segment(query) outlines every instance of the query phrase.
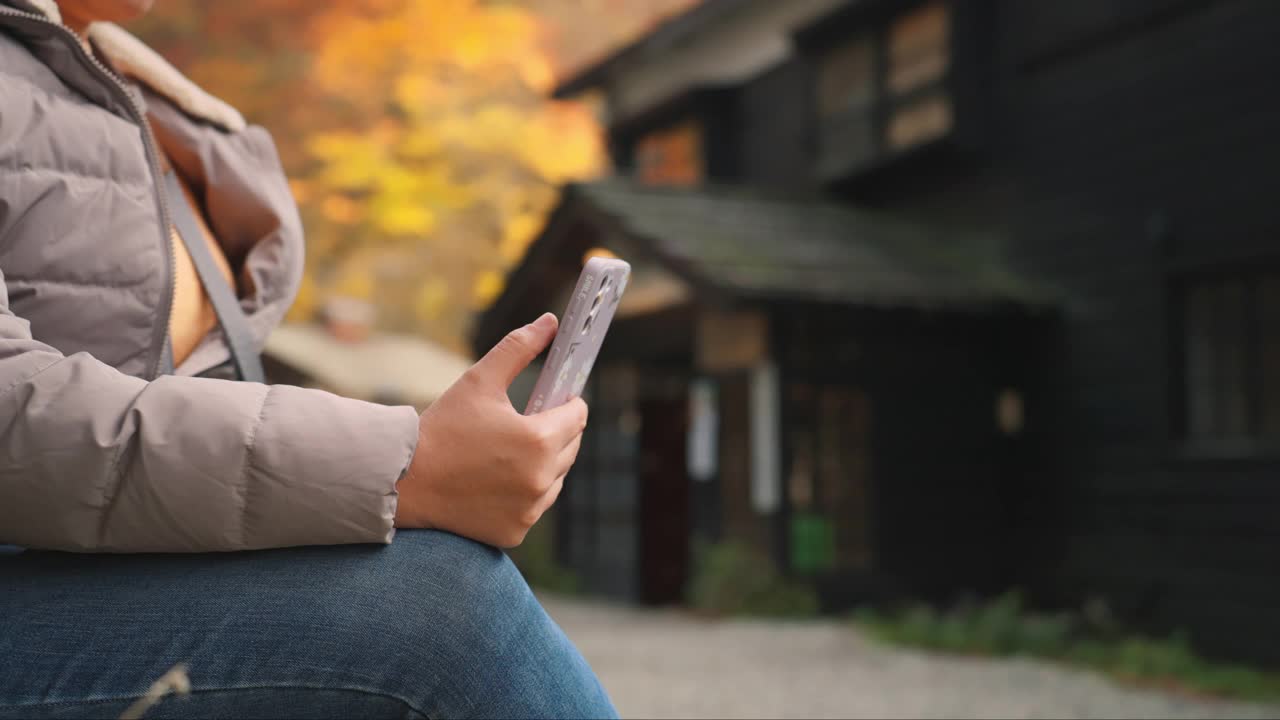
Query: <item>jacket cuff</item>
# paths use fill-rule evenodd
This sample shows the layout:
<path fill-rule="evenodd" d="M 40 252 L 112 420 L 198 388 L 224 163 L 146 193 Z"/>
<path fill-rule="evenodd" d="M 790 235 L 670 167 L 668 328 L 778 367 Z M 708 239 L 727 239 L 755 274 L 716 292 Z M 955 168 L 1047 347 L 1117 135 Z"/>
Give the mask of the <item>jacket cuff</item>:
<path fill-rule="evenodd" d="M 418 440 L 418 415 L 412 407 L 390 407 L 336 396 L 323 391 L 275 384 L 265 396 L 254 431 L 250 438 L 246 472 L 243 539 L 247 548 L 324 544 L 389 543 L 394 535 L 393 523 L 398 499 L 396 484 L 411 462 Z"/>

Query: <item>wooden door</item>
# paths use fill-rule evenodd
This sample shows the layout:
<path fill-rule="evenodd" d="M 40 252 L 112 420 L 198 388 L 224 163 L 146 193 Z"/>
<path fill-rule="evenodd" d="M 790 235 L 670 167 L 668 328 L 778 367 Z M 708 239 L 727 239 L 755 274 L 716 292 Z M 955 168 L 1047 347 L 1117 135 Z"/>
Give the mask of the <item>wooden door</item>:
<path fill-rule="evenodd" d="M 682 602 L 688 571 L 690 547 L 689 484 L 686 467 L 687 395 L 682 386 L 681 392 L 643 400 L 641 404 L 641 417 L 639 477 L 640 493 L 640 581 L 642 601 L 648 604 L 672 604 Z"/>

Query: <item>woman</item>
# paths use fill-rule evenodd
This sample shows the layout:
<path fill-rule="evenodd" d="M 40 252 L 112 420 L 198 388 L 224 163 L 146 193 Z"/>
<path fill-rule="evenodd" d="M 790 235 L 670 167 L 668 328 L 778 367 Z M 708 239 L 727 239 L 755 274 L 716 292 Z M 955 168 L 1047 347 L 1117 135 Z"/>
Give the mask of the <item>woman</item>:
<path fill-rule="evenodd" d="M 163 702 L 148 716 L 424 717 L 612 716 L 613 708 L 583 659 L 543 611 L 498 546 L 515 546 L 556 497 L 579 447 L 587 407 L 579 400 L 534 417 L 521 417 L 506 400 L 505 386 L 548 344 L 557 326 L 551 315 L 510 334 L 426 412 L 372 405 L 312 390 L 262 384 L 258 350 L 297 292 L 303 248 L 299 219 L 269 136 L 190 82 L 115 23 L 146 11 L 148 0 L 0 0 L 0 506 L 0 542 L 26 549 L 0 558 L 0 717 L 115 717 L 174 664 L 189 666 L 192 696 Z"/>

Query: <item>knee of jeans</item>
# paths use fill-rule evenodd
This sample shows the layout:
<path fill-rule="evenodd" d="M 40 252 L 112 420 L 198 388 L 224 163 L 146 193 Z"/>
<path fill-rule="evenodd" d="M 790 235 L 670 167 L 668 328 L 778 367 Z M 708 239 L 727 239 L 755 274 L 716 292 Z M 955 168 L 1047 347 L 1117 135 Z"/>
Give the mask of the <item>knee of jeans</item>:
<path fill-rule="evenodd" d="M 399 532 L 378 572 L 393 577 L 382 586 L 394 595 L 380 598 L 381 606 L 394 609 L 389 624 L 399 636 L 388 643 L 413 650 L 396 658 L 415 666 L 406 668 L 429 715 L 453 716 L 471 714 L 506 716 L 592 716 L 613 714 L 608 701 L 590 669 L 538 603 L 518 570 L 503 552 L 450 534 L 430 531 Z M 438 678 L 437 683 L 422 683 L 424 677 Z"/>
<path fill-rule="evenodd" d="M 444 590 L 447 597 L 467 599 L 475 603 L 489 598 L 528 594 L 529 590 L 517 568 L 501 550 L 450 533 L 426 530 L 399 531 L 390 549 L 397 558 L 398 573 L 410 568 L 435 591 Z"/>
<path fill-rule="evenodd" d="M 472 630 L 490 635 L 500 632 L 505 623 L 527 623 L 543 614 L 521 574 L 504 552 L 452 534 L 433 531 L 399 532 L 392 546 L 399 561 L 392 563 L 395 573 L 412 580 L 401 586 L 406 595 L 405 604 L 410 607 L 429 605 L 431 611 L 418 616 L 433 626 L 423 631 L 457 635 Z"/>
<path fill-rule="evenodd" d="M 512 562 L 502 552 L 453 536 L 432 539 L 413 537 L 409 543 L 433 547 L 438 553 L 441 586 L 448 588 L 434 614 L 438 623 L 422 630 L 444 645 L 435 657 L 446 657 L 466 670 L 455 675 L 450 690 L 468 698 L 477 714 L 503 716 L 600 717 L 616 715 L 605 693 L 587 663 L 543 609 Z"/>

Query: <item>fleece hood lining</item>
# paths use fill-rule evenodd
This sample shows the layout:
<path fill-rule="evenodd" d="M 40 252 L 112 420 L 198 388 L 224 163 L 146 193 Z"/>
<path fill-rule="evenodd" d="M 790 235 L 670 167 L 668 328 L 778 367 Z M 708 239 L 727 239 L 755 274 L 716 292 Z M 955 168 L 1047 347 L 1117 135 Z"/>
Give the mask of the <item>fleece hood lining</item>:
<path fill-rule="evenodd" d="M 165 59 L 133 35 L 113 23 L 99 22 L 90 25 L 87 34 L 93 44 L 119 72 L 145 85 L 171 101 L 189 115 L 233 132 L 242 131 L 246 125 L 244 118 L 236 109 L 197 86 Z M 24 0 L 51 21 L 61 24 L 61 14 L 55 0 Z"/>

